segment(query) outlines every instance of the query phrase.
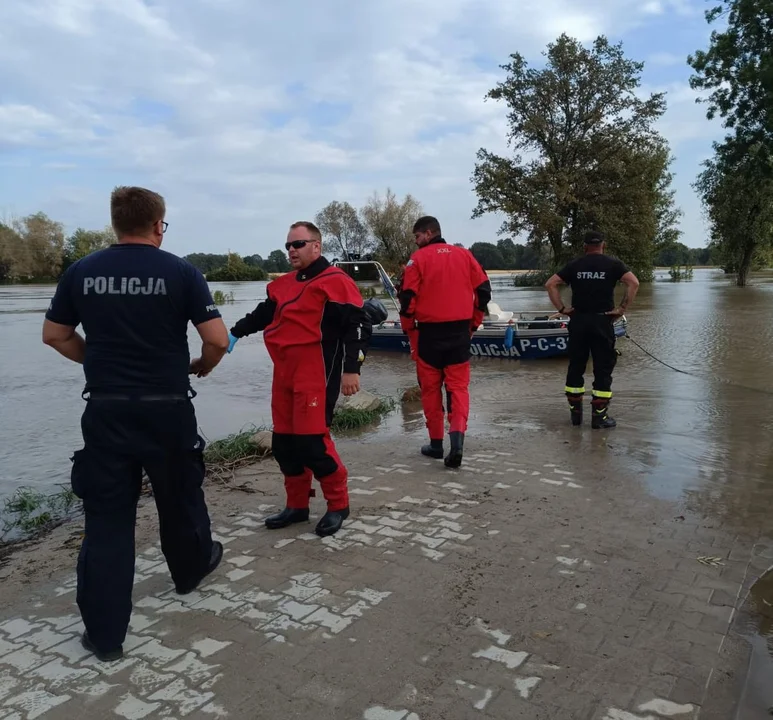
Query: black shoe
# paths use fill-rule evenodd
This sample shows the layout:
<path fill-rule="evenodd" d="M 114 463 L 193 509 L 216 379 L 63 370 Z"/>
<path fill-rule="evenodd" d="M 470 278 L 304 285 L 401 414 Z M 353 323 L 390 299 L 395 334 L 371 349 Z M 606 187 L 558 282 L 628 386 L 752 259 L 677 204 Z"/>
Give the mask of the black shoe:
<path fill-rule="evenodd" d="M 603 416 L 598 416 L 594 413 L 591 423 L 592 429 L 607 429 L 616 427 L 616 421 L 605 413 Z"/>
<path fill-rule="evenodd" d="M 445 466 L 451 468 L 457 468 L 461 466 L 463 455 L 464 433 L 458 431 L 450 432 L 450 453 L 445 457 L 444 462 Z"/>
<path fill-rule="evenodd" d="M 123 650 L 121 645 L 116 649 L 106 652 L 102 652 L 97 649 L 90 640 L 86 631 L 83 632 L 81 639 L 81 644 L 84 649 L 92 653 L 102 662 L 113 662 L 119 660 L 123 657 Z"/>
<path fill-rule="evenodd" d="M 302 509 L 285 507 L 282 511 L 276 514 L 266 517 L 264 522 L 267 528 L 272 529 L 279 529 L 297 523 L 308 521 L 309 517 L 309 508 Z"/>
<path fill-rule="evenodd" d="M 223 547 L 222 543 L 214 540 L 212 548 L 209 565 L 203 575 L 194 584 L 185 586 L 176 586 L 176 593 L 182 595 L 188 594 L 197 588 L 201 581 L 215 570 L 219 565 L 223 556 Z"/>
<path fill-rule="evenodd" d="M 331 536 L 340 530 L 344 520 L 349 516 L 350 512 L 348 507 L 337 511 L 327 511 L 319 521 L 315 529 L 316 534 L 321 537 Z"/>
<path fill-rule="evenodd" d="M 592 429 L 606 429 L 616 427 L 616 421 L 612 418 L 608 416 L 608 411 L 609 401 L 602 402 L 604 403 L 598 402 L 592 403 L 592 416 L 591 423 Z"/>
<path fill-rule="evenodd" d="M 582 396 L 569 395 L 568 399 L 570 411 L 571 422 L 573 426 L 578 426 L 582 424 L 583 414 Z"/>
<path fill-rule="evenodd" d="M 425 444 L 421 449 L 421 454 L 432 458 L 439 459 L 443 459 L 443 439 L 438 440 L 431 440 L 429 444 Z"/>

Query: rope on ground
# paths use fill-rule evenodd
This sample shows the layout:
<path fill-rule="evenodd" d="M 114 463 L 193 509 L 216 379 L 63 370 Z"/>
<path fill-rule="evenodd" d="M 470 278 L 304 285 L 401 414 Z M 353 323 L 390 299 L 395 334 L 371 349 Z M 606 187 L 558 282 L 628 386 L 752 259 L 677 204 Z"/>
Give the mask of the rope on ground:
<path fill-rule="evenodd" d="M 695 377 L 699 377 L 699 375 L 688 371 L 682 370 L 671 365 L 658 358 L 644 348 L 638 343 L 626 332 L 625 337 L 631 341 L 635 345 L 647 355 L 659 363 L 679 373 L 693 376 Z"/>

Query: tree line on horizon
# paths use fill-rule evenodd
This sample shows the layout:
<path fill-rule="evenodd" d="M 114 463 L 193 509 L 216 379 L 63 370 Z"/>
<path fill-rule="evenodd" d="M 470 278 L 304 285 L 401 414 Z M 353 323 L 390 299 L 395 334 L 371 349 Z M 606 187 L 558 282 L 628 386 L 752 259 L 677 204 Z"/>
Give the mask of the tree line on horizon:
<path fill-rule="evenodd" d="M 100 230 L 89 230 L 79 227 L 69 235 L 65 234 L 63 223 L 51 219 L 43 212 L 0 222 L 0 283 L 25 282 L 56 282 L 71 264 L 93 252 L 106 248 L 117 241 L 113 228 L 108 226 Z M 236 253 L 214 254 L 194 253 L 184 257 L 212 280 L 265 280 L 269 273 L 286 272 L 291 268 L 286 254 L 283 250 L 275 250 L 265 259 L 256 254 L 242 258 Z"/>
<path fill-rule="evenodd" d="M 116 241 L 114 232 L 109 226 L 99 230 L 88 230 L 79 227 L 69 236 L 65 234 L 63 224 L 52 219 L 41 211 L 21 218 L 6 219 L 0 223 L 0 282 L 55 281 L 72 263 L 92 252 L 108 246 Z"/>
<path fill-rule="evenodd" d="M 74 262 L 90 253 L 107 247 L 117 241 L 110 226 L 100 230 L 77 229 L 67 237 L 62 225 L 40 212 L 29 216 L 0 224 L 0 282 L 54 282 Z M 394 207 L 401 205 L 390 190 L 384 199 L 372 198 L 370 217 L 379 219 L 379 237 L 369 235 L 366 229 L 355 226 L 356 211 L 347 203 L 330 204 L 314 218 L 326 234 L 322 249 L 330 259 L 343 259 L 345 252 L 382 260 L 390 272 L 398 272 L 400 266 L 415 248 L 412 232 L 414 217 L 408 211 L 422 211 L 420 206 L 411 196 L 407 197 L 407 207 L 398 213 Z M 210 281 L 265 281 L 270 274 L 289 272 L 291 267 L 285 250 L 276 249 L 265 258 L 258 254 L 242 256 L 238 253 L 192 253 L 182 257 L 199 269 Z M 516 243 L 509 237 L 494 242 L 473 242 L 469 249 L 486 270 L 535 270 L 544 268 L 549 262 L 549 254 L 531 244 Z M 655 257 L 655 266 L 711 265 L 710 248 L 698 249 L 675 243 L 660 250 Z M 338 224 L 335 214 L 342 206 L 349 219 L 348 223 Z"/>

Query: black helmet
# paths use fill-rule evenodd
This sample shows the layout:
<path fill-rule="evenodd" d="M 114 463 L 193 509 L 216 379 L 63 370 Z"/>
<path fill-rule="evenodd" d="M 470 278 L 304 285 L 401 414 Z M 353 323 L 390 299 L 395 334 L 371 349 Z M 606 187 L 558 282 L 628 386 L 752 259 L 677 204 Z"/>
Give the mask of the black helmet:
<path fill-rule="evenodd" d="M 364 309 L 372 324 L 373 325 L 377 325 L 385 321 L 388 317 L 388 312 L 384 304 L 379 300 L 375 298 L 370 298 L 364 302 Z"/>

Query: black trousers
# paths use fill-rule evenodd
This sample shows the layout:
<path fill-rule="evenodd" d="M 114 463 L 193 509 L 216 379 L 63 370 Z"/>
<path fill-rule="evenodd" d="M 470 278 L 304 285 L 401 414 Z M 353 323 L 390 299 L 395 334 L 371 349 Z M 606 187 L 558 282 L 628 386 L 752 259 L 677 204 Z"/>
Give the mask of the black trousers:
<path fill-rule="evenodd" d="M 71 480 L 73 491 L 83 502 L 85 514 L 85 534 L 77 564 L 77 601 L 89 638 L 99 650 L 106 652 L 116 649 L 124 642 L 131 614 L 135 561 L 135 532 L 136 512 L 144 467 L 152 485 L 159 518 L 161 546 L 173 580 L 178 588 L 199 582 L 209 564 L 212 550 L 210 522 L 202 488 L 205 471 L 203 457 L 204 441 L 198 434 L 194 407 L 186 397 L 145 400 L 112 399 L 96 397 L 89 399 L 81 420 L 84 448 L 74 453 Z"/>
<path fill-rule="evenodd" d="M 594 377 L 593 388 L 593 396 L 605 398 L 611 397 L 612 374 L 617 360 L 615 348 L 614 320 L 609 316 L 601 314 L 573 314 L 569 323 L 568 333 L 569 353 L 569 364 L 566 379 L 566 394 L 581 395 L 584 391 L 584 375 L 589 357 L 592 356 Z"/>

